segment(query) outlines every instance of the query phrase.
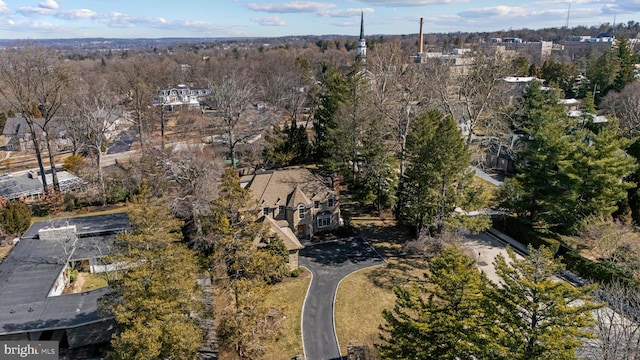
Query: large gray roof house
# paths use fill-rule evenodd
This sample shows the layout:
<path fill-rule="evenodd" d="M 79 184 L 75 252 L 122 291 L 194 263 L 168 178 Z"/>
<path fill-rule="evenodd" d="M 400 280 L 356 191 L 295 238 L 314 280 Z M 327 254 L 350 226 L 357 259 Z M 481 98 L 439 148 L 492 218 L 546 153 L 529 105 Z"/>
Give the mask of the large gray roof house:
<path fill-rule="evenodd" d="M 109 312 L 99 311 L 99 299 L 111 291 L 108 287 L 75 294 L 61 294 L 66 283 L 65 271 L 70 267 L 83 267 L 86 271 L 97 272 L 108 270 L 109 266 L 102 263 L 99 259 L 108 253 L 117 234 L 129 230 L 129 222 L 125 213 L 35 222 L 25 233 L 0 265 L 0 340 L 56 340 L 60 342 L 60 351 L 70 354 L 69 358 L 85 358 L 70 355 L 95 350 L 97 345 L 109 342 L 112 334 L 115 330 L 115 322 Z"/>
<path fill-rule="evenodd" d="M 241 177 L 241 185 L 248 186 L 253 196 L 258 202 L 263 212 L 263 216 L 269 217 L 284 227 L 288 227 L 299 239 L 308 239 L 317 232 L 336 229 L 340 224 L 339 196 L 334 187 L 334 182 L 330 177 L 325 178 L 314 174 L 306 168 L 260 171 L 250 176 Z"/>

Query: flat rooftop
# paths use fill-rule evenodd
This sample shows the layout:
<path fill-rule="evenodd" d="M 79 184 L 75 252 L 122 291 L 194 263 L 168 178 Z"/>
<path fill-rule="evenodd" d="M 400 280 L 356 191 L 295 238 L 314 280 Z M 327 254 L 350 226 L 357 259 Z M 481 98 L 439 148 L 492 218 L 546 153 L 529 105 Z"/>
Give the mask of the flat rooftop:
<path fill-rule="evenodd" d="M 109 287 L 82 293 L 47 297 L 50 291 L 68 259 L 70 260 L 101 256 L 107 253 L 117 233 L 128 230 L 128 220 L 125 213 L 37 222 L 32 225 L 0 265 L 0 335 L 76 327 L 110 318 L 98 311 L 98 299 L 109 292 Z M 39 240 L 38 231 L 42 229 L 49 229 L 75 224 L 77 239 L 51 240 Z"/>
<path fill-rule="evenodd" d="M 14 176 L 10 174 L 4 174 L 0 179 L 0 194 L 4 199 L 11 200 L 19 198 L 22 196 L 28 197 L 42 194 L 43 189 L 41 176 L 37 175 L 30 177 L 28 173 L 25 174 Z M 58 171 L 57 174 L 59 183 L 62 191 L 70 190 L 81 186 L 85 183 L 81 179 L 65 171 Z M 48 185 L 53 183 L 52 174 L 48 173 L 44 175 Z"/>

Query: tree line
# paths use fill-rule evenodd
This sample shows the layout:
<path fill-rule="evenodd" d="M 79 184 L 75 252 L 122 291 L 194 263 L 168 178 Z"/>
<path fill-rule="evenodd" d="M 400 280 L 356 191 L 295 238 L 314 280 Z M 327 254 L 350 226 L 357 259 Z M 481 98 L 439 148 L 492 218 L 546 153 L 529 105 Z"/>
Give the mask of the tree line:
<path fill-rule="evenodd" d="M 225 330 L 220 335 L 224 344 L 244 358 L 258 357 L 264 340 L 275 334 L 259 301 L 270 285 L 285 276 L 283 247 L 274 240 L 259 250 L 253 244 L 255 237 L 269 238 L 255 221 L 247 191 L 240 187 L 234 170 L 235 159 L 249 154 L 244 141 L 261 130 L 252 127 L 261 121 L 273 125 L 257 161 L 270 167 L 319 163 L 324 171 L 341 173 L 357 202 L 378 212 L 392 208 L 398 220 L 417 234 L 436 235 L 448 228 L 484 229 L 489 224 L 487 216 L 470 217 L 459 215 L 489 205 L 468 169 L 477 137 L 499 138 L 515 132 L 523 144 L 517 176 L 507 181 L 499 196 L 503 207 L 540 228 L 568 236 L 585 230 L 593 218 L 623 218 L 625 213 L 638 215 L 635 115 L 633 101 L 635 82 L 627 75 L 632 56 L 618 49 L 585 60 L 594 73 L 580 71 L 584 78 L 568 76 L 573 66 L 548 62 L 539 69 L 525 58 L 478 52 L 465 72 L 440 61 L 410 65 L 400 43 L 380 42 L 364 63 L 354 62 L 345 54 L 328 59 L 308 49 L 226 52 L 207 60 L 185 53 L 176 58 L 132 53 L 126 57 L 97 62 L 69 63 L 34 45 L 2 51 L 1 93 L 9 109 L 27 121 L 41 172 L 45 172 L 44 152 L 55 180 L 52 119 L 61 118 L 78 151 L 95 160 L 99 170 L 94 174 L 98 201 L 106 203 L 114 183 L 132 203 L 132 232 L 119 238 L 114 260 L 143 265 L 126 269 L 113 285 L 117 293 L 114 311 L 122 329 L 114 341 L 114 357 L 131 358 L 126 353 L 135 341 L 146 341 L 139 347 L 161 357 L 194 353 L 199 336 L 194 336 L 187 349 L 171 334 L 176 329 L 192 329 L 201 309 L 189 307 L 174 295 L 184 291 L 192 300 L 199 296 L 193 276 L 195 268 L 208 272 L 225 303 L 218 314 Z M 155 152 L 152 143 L 165 119 L 158 107 L 151 106 L 157 90 L 175 83 L 206 83 L 213 93 L 208 100 L 217 113 L 212 117 L 197 114 L 182 120 L 186 129 L 198 121 L 225 135 L 224 144 L 232 166 L 227 170 L 209 147 L 189 151 Z M 126 172 L 104 179 L 100 158 L 109 144 L 105 124 L 123 115 L 131 120 L 143 153 Z M 548 90 L 533 82 L 514 106 L 504 106 L 512 91 L 503 81 L 504 76 L 535 74 L 549 77 Z M 572 89 L 583 97 L 583 116 L 571 119 L 558 101 Z M 592 115 L 596 105 L 610 110 L 621 119 L 609 118 L 607 125 L 594 123 Z M 179 271 L 172 264 L 158 264 L 155 259 L 180 259 L 180 263 L 198 264 Z M 273 107 L 268 113 L 256 111 L 254 104 L 263 101 Z M 173 329 L 152 325 L 160 317 L 177 326 Z M 174 271 L 177 276 L 162 284 L 163 271 Z M 132 308 L 146 309 L 142 318 L 132 318 Z M 50 188 L 43 176 L 44 189 L 56 194 L 56 179 Z M 131 336 L 138 331 L 153 331 L 144 339 Z M 566 86 L 565 94 L 553 89 Z M 186 235 L 188 250 L 180 235 Z"/>

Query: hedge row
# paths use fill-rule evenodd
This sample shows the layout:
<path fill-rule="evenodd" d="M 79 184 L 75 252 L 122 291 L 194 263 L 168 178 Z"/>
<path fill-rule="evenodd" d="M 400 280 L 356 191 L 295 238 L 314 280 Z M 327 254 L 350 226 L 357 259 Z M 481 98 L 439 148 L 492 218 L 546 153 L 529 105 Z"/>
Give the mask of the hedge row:
<path fill-rule="evenodd" d="M 493 227 L 511 237 L 515 240 L 525 245 L 531 245 L 535 248 L 542 246 L 552 249 L 552 250 L 555 255 L 558 251 L 560 246 L 560 241 L 556 239 L 544 236 L 540 233 L 533 230 L 529 224 L 527 224 L 515 217 L 509 216 L 494 218 L 493 223 Z"/>
<path fill-rule="evenodd" d="M 552 249 L 557 256 L 562 256 L 562 261 L 568 270 L 585 279 L 601 283 L 608 283 L 613 281 L 617 281 L 626 284 L 633 284 L 637 286 L 632 274 L 610 262 L 606 263 L 595 262 L 582 256 L 575 251 L 561 244 L 559 240 L 544 236 L 530 227 L 532 226 L 515 217 L 507 216 L 493 219 L 493 227 L 506 234 L 522 244 L 531 245 L 536 248 L 543 245 Z"/>
<path fill-rule="evenodd" d="M 613 281 L 628 285 L 632 285 L 637 286 L 631 273 L 622 269 L 611 262 L 605 263 L 595 262 L 582 256 L 574 251 L 567 251 L 562 254 L 562 261 L 566 266 L 567 270 L 571 271 L 577 274 L 581 277 L 599 283 L 610 283 Z"/>

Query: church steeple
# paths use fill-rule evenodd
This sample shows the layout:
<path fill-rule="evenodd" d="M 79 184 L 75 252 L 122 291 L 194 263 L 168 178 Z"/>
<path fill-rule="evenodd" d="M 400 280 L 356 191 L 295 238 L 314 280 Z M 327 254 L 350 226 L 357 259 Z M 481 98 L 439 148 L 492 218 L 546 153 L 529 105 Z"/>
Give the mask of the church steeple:
<path fill-rule="evenodd" d="M 356 59 L 365 62 L 366 58 L 366 41 L 364 35 L 364 25 L 363 12 L 361 12 L 361 21 L 360 34 L 359 43 L 357 51 Z"/>

